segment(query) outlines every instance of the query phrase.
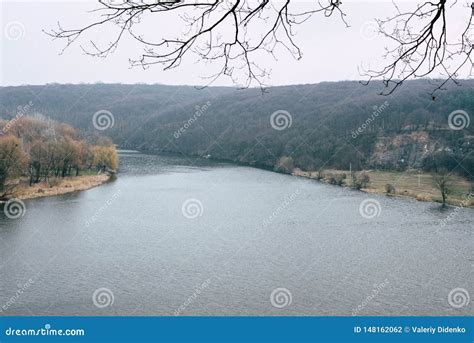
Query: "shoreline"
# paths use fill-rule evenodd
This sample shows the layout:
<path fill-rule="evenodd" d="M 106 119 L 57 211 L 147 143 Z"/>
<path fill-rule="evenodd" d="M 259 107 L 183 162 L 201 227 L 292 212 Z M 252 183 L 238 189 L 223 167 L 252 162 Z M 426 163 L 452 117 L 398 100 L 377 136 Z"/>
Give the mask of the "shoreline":
<path fill-rule="evenodd" d="M 317 171 L 305 171 L 295 167 L 291 172 L 285 172 L 277 171 L 270 167 L 256 163 L 249 163 L 222 158 L 217 159 L 212 157 L 208 158 L 196 155 L 186 155 L 192 157 L 200 157 L 204 160 L 210 160 L 219 163 L 227 163 L 239 166 L 244 166 L 286 175 L 306 178 L 320 182 L 331 186 L 349 188 L 368 194 L 375 194 L 404 199 L 413 199 L 419 201 L 432 203 L 441 205 L 441 197 L 438 190 L 434 187 L 431 173 L 421 172 L 417 170 L 397 171 L 364 170 L 371 178 L 368 188 L 356 189 L 352 188 L 347 182 L 351 182 L 348 177 L 343 185 L 331 184 L 327 176 L 342 174 L 350 175 L 350 170 L 345 170 L 327 169 L 322 171 L 323 178 L 317 179 Z M 460 176 L 452 175 L 455 182 L 454 193 L 449 196 L 446 205 L 448 206 L 474 208 L 474 195 L 469 195 L 470 181 Z M 140 153 L 174 156 L 181 156 L 173 152 L 156 152 L 144 150 L 135 150 Z M 395 193 L 387 194 L 385 190 L 385 184 L 393 184 L 396 188 Z"/>
<path fill-rule="evenodd" d="M 390 171 L 366 170 L 371 178 L 369 187 L 360 189 L 358 191 L 369 194 L 375 194 L 404 199 L 413 199 L 418 201 L 435 203 L 441 206 L 441 202 L 439 192 L 432 183 L 432 175 L 429 173 L 421 173 L 415 170 L 402 172 Z M 291 176 L 301 177 L 317 181 L 331 186 L 349 188 L 353 189 L 350 185 L 344 184 L 339 186 L 330 183 L 326 176 L 333 174 L 341 174 L 346 173 L 348 176 L 350 171 L 329 169 L 323 171 L 324 177 L 318 180 L 317 176 L 317 171 L 306 171 L 296 168 L 289 173 L 285 173 L 276 171 L 268 166 L 260 165 L 256 163 L 248 163 L 222 158 L 207 158 L 197 155 L 186 155 L 192 157 L 200 157 L 205 160 L 210 160 L 219 163 L 227 163 L 240 166 L 244 166 L 268 171 Z M 456 176 L 455 180 L 463 186 L 464 195 L 457 194 L 457 197 L 449 196 L 447 202 L 447 206 L 474 208 L 474 198 L 468 195 L 468 191 L 470 182 L 464 178 Z M 153 154 L 167 156 L 181 156 L 175 152 L 165 151 L 159 152 L 147 150 L 132 150 L 139 153 L 148 154 Z M 386 183 L 394 183 L 397 189 L 394 194 L 387 194 L 384 188 Z"/>
<path fill-rule="evenodd" d="M 58 178 L 60 179 L 51 178 L 56 184 L 52 186 L 45 181 L 30 186 L 27 184 L 21 184 L 16 191 L 14 198 L 25 200 L 62 195 L 77 192 L 84 191 L 104 184 L 110 180 L 113 174 L 107 173 L 103 173 L 98 175 L 83 175 L 72 177 Z"/>
<path fill-rule="evenodd" d="M 401 178 L 396 178 L 397 172 L 393 171 L 379 171 L 367 170 L 366 173 L 370 175 L 371 181 L 367 188 L 358 189 L 358 191 L 369 194 L 374 194 L 383 195 L 389 197 L 393 197 L 411 199 L 418 201 L 425 202 L 437 203 L 441 205 L 440 195 L 437 194 L 437 190 L 426 182 L 420 183 L 418 187 L 409 187 L 409 183 L 403 184 L 399 187 L 401 191 L 397 191 L 392 194 L 387 194 L 384 188 L 379 187 L 383 181 L 395 181 L 399 182 Z M 348 173 L 348 171 L 340 170 L 325 170 L 323 179 L 316 178 L 317 172 L 305 171 L 298 169 L 294 169 L 289 175 L 318 181 L 325 184 L 337 187 L 350 188 L 356 190 L 348 184 L 339 185 L 331 184 L 326 177 L 329 175 Z M 466 194 L 460 198 L 460 196 L 448 198 L 446 205 L 448 206 L 474 208 L 474 197 L 466 192 Z M 406 174 L 406 178 L 431 178 L 431 174 L 422 174 L 411 172 L 401 172 Z M 380 176 L 378 180 L 377 178 L 372 179 L 374 175 Z M 463 180 L 464 183 L 469 184 L 469 181 Z M 458 180 L 463 179 L 459 176 Z M 392 176 L 392 178 L 386 176 Z"/>

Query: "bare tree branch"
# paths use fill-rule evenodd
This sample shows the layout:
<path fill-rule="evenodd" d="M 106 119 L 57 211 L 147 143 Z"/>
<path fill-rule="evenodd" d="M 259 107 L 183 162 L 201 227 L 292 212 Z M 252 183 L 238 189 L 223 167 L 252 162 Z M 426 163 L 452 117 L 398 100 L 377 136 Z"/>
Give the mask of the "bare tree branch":
<path fill-rule="evenodd" d="M 385 88 L 382 94 L 392 94 L 406 79 L 427 77 L 437 72 L 446 76 L 433 91 L 431 95 L 435 100 L 435 93 L 442 88 L 450 81 L 457 82 L 458 72 L 465 66 L 470 67 L 469 76 L 472 76 L 473 66 L 472 56 L 474 45 L 473 29 L 474 3 L 465 7 L 470 16 L 463 32 L 454 40 L 448 40 L 448 28 L 454 27 L 454 23 L 447 23 L 447 13 L 456 3 L 448 7 L 447 0 L 439 0 L 437 1 L 427 1 L 417 5 L 415 9 L 406 11 L 401 11 L 399 6 L 394 3 L 397 14 L 385 20 L 378 20 L 380 33 L 395 43 L 395 47 L 387 50 L 384 58 L 393 61 L 379 70 L 371 70 L 366 73 L 368 77 L 367 83 L 374 79 L 382 78 Z"/>
<path fill-rule="evenodd" d="M 194 54 L 202 61 L 218 65 L 217 72 L 207 77 L 209 85 L 223 75 L 231 78 L 234 83 L 246 87 L 256 83 L 262 88 L 269 71 L 256 64 L 257 56 L 263 52 L 275 58 L 276 47 L 283 47 L 296 59 L 302 59 L 302 53 L 295 40 L 295 27 L 311 18 L 315 13 L 321 13 L 326 17 L 337 15 L 348 27 L 340 0 L 317 0 L 309 2 L 306 10 L 297 12 L 293 6 L 294 0 L 271 1 L 267 0 L 99 0 L 100 7 L 92 12 L 101 14 L 99 19 L 79 29 L 64 29 L 58 24 L 58 29 L 46 33 L 53 37 L 66 40 L 65 50 L 89 31 L 97 29 L 107 33 L 113 28 L 113 40 L 104 46 L 92 40 L 87 46 L 80 46 L 87 55 L 104 57 L 113 52 L 126 36 L 139 43 L 144 51 L 136 58 L 130 60 L 132 66 L 147 67 L 158 63 L 166 70 L 178 67 L 186 56 Z M 469 76 L 472 76 L 473 29 L 474 2 L 464 6 L 470 15 L 463 31 L 456 39 L 449 38 L 448 32 L 454 24 L 447 22 L 447 14 L 454 6 L 458 6 L 457 1 L 449 6 L 447 0 L 435 0 L 420 2 L 406 11 L 394 2 L 395 15 L 383 20 L 377 20 L 380 32 L 393 46 L 387 49 L 384 57 L 389 63 L 379 70 L 370 70 L 363 73 L 367 78 L 366 84 L 375 79 L 381 79 L 385 87 L 382 94 L 391 94 L 407 79 L 427 77 L 431 75 L 445 75 L 445 79 L 433 90 L 433 95 L 450 81 L 455 82 L 461 69 L 470 65 Z M 155 23 L 163 23 L 165 18 L 171 16 L 184 28 L 180 35 L 159 30 L 143 34 L 139 33 L 140 23 L 152 16 Z"/>
<path fill-rule="evenodd" d="M 294 39 L 294 26 L 303 23 L 316 13 L 323 13 L 327 18 L 337 13 L 346 25 L 345 16 L 339 0 L 317 0 L 304 12 L 295 11 L 291 6 L 292 1 L 247 0 L 155 0 L 99 0 L 100 8 L 92 12 L 100 12 L 100 19 L 79 29 L 64 29 L 58 22 L 58 28 L 45 33 L 53 37 L 66 40 L 65 50 L 88 31 L 100 28 L 104 30 L 107 24 L 114 24 L 115 28 L 114 39 L 105 46 L 100 46 L 92 40 L 87 46 L 80 46 L 87 55 L 105 57 L 116 49 L 126 34 L 143 46 L 143 53 L 138 58 L 129 60 L 132 65 L 145 67 L 159 63 L 167 70 L 179 66 L 184 57 L 194 52 L 201 60 L 219 64 L 218 72 L 208 77 L 210 83 L 222 75 L 230 77 L 233 81 L 247 87 L 255 82 L 262 87 L 269 72 L 255 63 L 255 56 L 263 51 L 273 56 L 276 46 L 283 46 L 294 58 L 300 59 L 302 54 Z M 182 21 L 182 26 L 186 28 L 180 36 L 176 38 L 156 33 L 152 40 L 138 33 L 138 25 L 146 16 L 154 15 L 157 22 L 171 13 Z M 242 74 L 244 82 L 238 82 Z"/>

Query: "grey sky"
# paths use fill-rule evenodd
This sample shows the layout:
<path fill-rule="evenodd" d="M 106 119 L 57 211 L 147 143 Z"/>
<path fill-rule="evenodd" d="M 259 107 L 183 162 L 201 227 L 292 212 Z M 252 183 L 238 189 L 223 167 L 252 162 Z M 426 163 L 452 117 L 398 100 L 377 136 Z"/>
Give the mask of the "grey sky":
<path fill-rule="evenodd" d="M 124 40 L 115 53 L 105 59 L 91 57 L 83 54 L 78 44 L 67 49 L 63 55 L 58 55 L 65 43 L 64 41 L 54 41 L 41 31 L 56 27 L 57 20 L 66 28 L 77 28 L 92 20 L 93 15 L 85 12 L 98 7 L 95 1 L 82 1 L 78 2 L 64 1 L 47 2 L 37 1 L 2 1 L 1 70 L 1 85 L 42 84 L 54 82 L 63 83 L 84 83 L 102 82 L 182 84 L 203 84 L 202 76 L 211 74 L 209 67 L 191 57 L 185 60 L 180 68 L 169 71 L 163 71 L 161 65 L 153 66 L 146 70 L 137 67 L 131 68 L 127 58 L 137 56 L 140 52 L 132 42 Z M 268 57 L 259 62 L 272 70 L 271 78 L 265 82 L 270 85 L 313 83 L 325 81 L 362 79 L 357 69 L 361 64 L 375 66 L 380 66 L 384 61 L 381 56 L 388 40 L 374 34 L 372 22 L 374 18 L 384 18 L 394 13 L 391 1 L 349 1 L 343 2 L 350 28 L 346 28 L 337 16 L 326 18 L 321 14 L 317 14 L 309 21 L 299 27 L 296 40 L 303 52 L 303 60 L 295 61 L 287 52 L 280 49 L 277 62 Z M 466 12 L 463 3 L 450 13 L 459 20 Z M 231 85 L 231 80 L 222 77 L 213 85 Z M 103 32 L 100 39 L 108 39 L 107 32 Z M 303 0 L 300 6 L 306 6 Z M 153 32 L 151 25 L 149 31 Z M 13 29 L 19 30 L 6 32 Z"/>

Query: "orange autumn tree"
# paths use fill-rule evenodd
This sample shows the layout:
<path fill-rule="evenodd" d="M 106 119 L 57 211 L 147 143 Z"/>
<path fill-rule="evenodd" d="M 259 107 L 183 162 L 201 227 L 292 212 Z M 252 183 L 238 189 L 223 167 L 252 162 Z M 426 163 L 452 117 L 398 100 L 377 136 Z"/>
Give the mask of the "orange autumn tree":
<path fill-rule="evenodd" d="M 115 171 L 118 166 L 118 158 L 115 147 L 112 145 L 103 146 L 99 145 L 92 146 L 93 165 L 97 166 L 97 168 L 103 171 L 110 170 Z"/>
<path fill-rule="evenodd" d="M 8 181 L 21 175 L 27 165 L 27 157 L 22 148 L 21 142 L 17 137 L 10 135 L 5 136 L 0 136 L 0 199 L 2 199 L 13 193 L 15 187 L 14 183 L 8 185 Z"/>
<path fill-rule="evenodd" d="M 118 166 L 118 159 L 116 150 L 111 140 L 102 138 L 91 144 L 82 133 L 71 126 L 66 124 L 61 124 L 41 116 L 31 117 L 24 116 L 13 122 L 0 121 L 0 128 L 3 134 L 0 141 L 0 156 L 2 160 L 0 166 L 0 195 L 4 192 L 5 186 L 8 182 L 15 182 L 28 181 L 29 185 L 41 182 L 50 183 L 50 177 L 57 178 L 79 176 L 81 171 L 115 171 Z"/>

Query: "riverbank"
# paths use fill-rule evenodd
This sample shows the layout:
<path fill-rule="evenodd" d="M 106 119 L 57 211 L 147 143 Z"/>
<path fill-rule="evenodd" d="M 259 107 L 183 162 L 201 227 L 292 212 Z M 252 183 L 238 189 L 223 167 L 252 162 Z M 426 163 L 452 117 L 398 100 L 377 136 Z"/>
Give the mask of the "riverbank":
<path fill-rule="evenodd" d="M 440 192 L 434 185 L 433 175 L 416 171 L 408 171 L 404 172 L 367 170 L 363 172 L 369 176 L 370 181 L 367 187 L 359 190 L 368 193 L 387 195 L 386 187 L 387 183 L 393 186 L 393 192 L 388 196 L 407 197 L 413 198 L 419 201 L 434 202 L 441 202 L 441 196 Z M 471 189 L 471 182 L 460 176 L 454 175 L 450 177 L 452 185 L 450 193 L 448 196 L 448 202 L 450 205 L 466 207 L 474 207 L 474 200 L 473 195 L 469 196 Z M 317 172 L 303 171 L 299 169 L 294 169 L 291 175 L 318 180 L 329 184 L 331 176 L 346 174 L 346 178 L 342 187 L 351 187 L 350 171 L 344 170 L 323 170 L 320 174 Z"/>
<path fill-rule="evenodd" d="M 367 170 L 363 172 L 369 175 L 370 181 L 367 187 L 359 190 L 366 193 L 372 193 L 390 196 L 414 198 L 419 201 L 441 203 L 441 195 L 439 190 L 435 186 L 432 174 L 416 170 L 402 171 L 389 171 Z M 474 197 L 472 194 L 471 182 L 462 176 L 450 175 L 452 186 L 447 202 L 450 205 L 474 208 Z M 318 171 L 304 171 L 296 167 L 290 174 L 294 176 L 309 178 L 330 184 L 330 177 L 340 174 L 346 174 L 346 178 L 340 187 L 351 187 L 350 170 L 344 170 L 326 169 L 321 171 L 320 176 Z M 189 154 L 188 157 L 209 159 L 216 162 L 227 163 L 261 169 L 271 171 L 275 169 L 267 165 L 252 163 L 247 163 L 230 159 L 217 159 L 213 157 L 206 157 Z M 386 188 L 387 183 L 394 187 L 394 193 L 387 195 Z M 159 155 L 180 156 L 172 151 L 164 152 L 160 151 Z M 146 154 L 157 153 L 150 151 L 138 151 Z"/>
<path fill-rule="evenodd" d="M 79 191 L 83 191 L 103 184 L 110 180 L 112 174 L 106 173 L 96 175 L 85 175 L 73 177 L 55 178 L 51 178 L 49 183 L 45 182 L 41 182 L 30 186 L 25 182 L 20 183 L 15 191 L 15 197 L 23 200 L 44 197 L 60 195 Z"/>

